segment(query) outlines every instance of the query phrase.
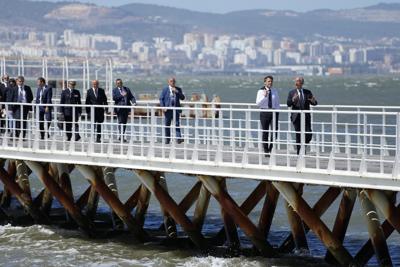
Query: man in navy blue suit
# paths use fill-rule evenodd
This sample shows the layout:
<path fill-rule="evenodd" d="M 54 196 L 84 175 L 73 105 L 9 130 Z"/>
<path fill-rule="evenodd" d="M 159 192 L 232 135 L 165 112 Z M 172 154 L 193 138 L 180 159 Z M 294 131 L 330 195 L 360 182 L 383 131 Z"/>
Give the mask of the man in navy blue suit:
<path fill-rule="evenodd" d="M 295 80 L 295 86 L 297 87 L 289 92 L 287 102 L 287 106 L 292 108 L 292 110 L 310 110 L 310 105 L 318 105 L 317 101 L 310 90 L 303 88 L 304 81 L 304 77 L 297 77 Z M 301 153 L 300 152 L 301 146 L 301 113 L 296 112 L 291 114 L 291 120 L 294 126 L 296 133 L 297 154 Z M 305 113 L 305 143 L 307 144 L 311 141 L 312 137 L 311 120 L 311 113 Z"/>
<path fill-rule="evenodd" d="M 26 105 L 20 105 L 23 103 L 30 104 L 33 100 L 33 96 L 32 91 L 30 87 L 24 84 L 24 76 L 18 76 L 16 81 L 17 85 L 16 90 L 11 90 L 12 94 L 12 102 L 19 104 L 14 105 L 12 110 L 16 125 L 16 130 L 15 132 L 17 137 L 19 137 L 21 130 L 25 139 L 26 135 L 27 121 L 28 113 L 32 110 L 32 106 Z"/>
<path fill-rule="evenodd" d="M 36 100 L 36 104 L 40 104 L 39 107 L 39 127 L 40 131 L 41 139 L 45 139 L 45 122 L 46 120 L 47 135 L 49 138 L 49 130 L 52 118 L 52 112 L 51 114 L 52 107 L 43 104 L 52 104 L 52 88 L 47 86 L 45 80 L 42 76 L 37 79 L 37 86 Z"/>
<path fill-rule="evenodd" d="M 171 132 L 170 128 L 172 120 L 174 116 L 174 110 L 175 110 L 175 120 L 177 143 L 179 144 L 183 142 L 181 134 L 180 125 L 180 114 L 183 110 L 178 109 L 171 109 L 167 107 L 181 107 L 180 101 L 185 99 L 184 93 L 183 95 L 182 89 L 176 86 L 176 78 L 172 77 L 168 79 L 168 86 L 163 89 L 160 96 L 160 107 L 164 107 L 163 111 L 165 115 L 165 133 L 166 141 L 165 139 L 166 144 L 170 144 L 170 138 Z"/>
<path fill-rule="evenodd" d="M 123 87 L 123 83 L 121 79 L 117 79 L 116 82 L 116 88 L 113 89 L 113 100 L 117 106 L 127 106 L 136 105 L 136 100 L 132 93 L 130 89 L 124 86 Z M 118 140 L 123 140 L 123 143 L 124 142 L 128 141 L 124 138 L 124 136 L 126 129 L 126 125 L 127 123 L 130 110 L 129 108 L 116 108 L 116 110 L 119 126 L 119 131 L 121 135 Z"/>

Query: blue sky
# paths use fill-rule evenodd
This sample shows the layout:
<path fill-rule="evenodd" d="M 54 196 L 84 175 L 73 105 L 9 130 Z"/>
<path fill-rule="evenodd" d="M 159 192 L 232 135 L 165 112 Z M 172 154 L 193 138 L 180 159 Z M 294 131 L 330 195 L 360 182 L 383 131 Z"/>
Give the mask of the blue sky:
<path fill-rule="evenodd" d="M 88 2 L 108 6 L 116 6 L 135 2 L 140 3 L 156 4 L 175 7 L 184 8 L 192 10 L 219 13 L 223 13 L 231 11 L 250 9 L 286 9 L 298 11 L 306 11 L 324 8 L 335 9 L 345 9 L 350 8 L 363 7 L 377 4 L 381 2 L 390 3 L 400 3 L 400 0 L 321 0 L 281 0 L 277 1 L 263 0 L 204 0 L 200 1 L 194 0 L 149 0 L 145 1 L 125 0 L 80 0 L 80 2 Z M 49 0 L 53 2 L 58 0 Z"/>

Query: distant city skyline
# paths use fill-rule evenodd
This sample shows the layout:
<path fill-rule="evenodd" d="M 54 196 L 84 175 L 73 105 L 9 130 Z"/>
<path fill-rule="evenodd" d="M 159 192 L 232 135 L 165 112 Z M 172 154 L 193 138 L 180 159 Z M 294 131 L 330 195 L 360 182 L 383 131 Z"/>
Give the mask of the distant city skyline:
<path fill-rule="evenodd" d="M 117 6 L 134 3 L 154 4 L 205 12 L 224 13 L 234 11 L 254 9 L 276 9 L 281 10 L 306 11 L 321 9 L 344 9 L 364 7 L 381 3 L 400 3 L 400 0 L 354 0 L 350 1 L 346 0 L 338 0 L 334 1 L 330 0 L 306 0 L 300 1 L 286 0 L 276 1 L 254 0 L 241 1 L 235 0 L 220 0 L 216 1 L 212 0 L 195 1 L 175 0 L 150 0 L 146 1 L 122 0 L 115 0 L 111 1 L 105 0 L 80 0 L 79 2 L 96 4 L 106 6 Z M 54 2 L 66 1 L 72 2 L 76 2 L 76 0 L 48 0 Z"/>

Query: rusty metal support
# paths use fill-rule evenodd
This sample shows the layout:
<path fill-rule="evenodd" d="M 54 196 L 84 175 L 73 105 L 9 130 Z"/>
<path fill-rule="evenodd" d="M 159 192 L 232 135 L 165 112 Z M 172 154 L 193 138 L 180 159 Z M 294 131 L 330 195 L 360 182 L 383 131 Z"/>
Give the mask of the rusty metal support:
<path fill-rule="evenodd" d="M 164 224 L 164 228 L 166 232 L 166 235 L 170 238 L 176 238 L 177 236 L 177 231 L 176 224 L 172 217 L 169 215 L 168 211 L 161 207 L 161 210 L 164 216 L 163 220 Z M 160 172 L 158 172 L 154 174 L 158 182 L 163 189 L 168 193 L 168 188 L 165 176 L 165 174 Z"/>
<path fill-rule="evenodd" d="M 354 262 L 355 262 L 360 266 L 365 266 L 374 254 L 374 249 L 370 238 L 363 246 L 355 256 L 354 258 Z M 388 220 L 385 220 L 385 221 L 381 226 L 385 239 L 387 239 L 393 232 L 395 230 Z M 400 203 L 396 208 L 396 212 L 400 212 Z"/>
<path fill-rule="evenodd" d="M 203 251 L 206 247 L 205 240 L 203 236 L 197 228 L 182 211 L 176 203 L 165 191 L 159 184 L 154 176 L 150 172 L 143 170 L 134 170 L 140 180 L 154 195 L 158 200 L 161 206 L 166 210 L 168 210 L 169 213 L 178 224 L 180 224 L 183 229 L 195 245 Z"/>
<path fill-rule="evenodd" d="M 266 182 L 266 195 L 265 199 L 259 220 L 258 227 L 262 234 L 265 239 L 267 239 L 275 212 L 279 196 L 279 192 L 272 186 L 270 182 Z"/>
<path fill-rule="evenodd" d="M 96 213 L 97 211 L 99 200 L 99 195 L 98 193 L 93 186 L 91 186 L 86 207 L 86 211 L 85 213 L 88 218 L 93 221 L 95 218 Z"/>
<path fill-rule="evenodd" d="M 79 208 L 75 204 L 72 198 L 64 191 L 62 189 L 57 183 L 57 182 L 53 180 L 43 166 L 42 166 L 37 162 L 30 161 L 26 161 L 27 166 L 37 175 L 46 188 L 50 191 L 52 195 L 58 199 L 58 200 L 64 207 L 79 226 L 81 228 L 87 233 L 91 235 L 93 231 L 93 226 L 81 212 Z"/>
<path fill-rule="evenodd" d="M 195 224 L 199 231 L 201 231 L 203 226 L 209 204 L 211 194 L 210 193 L 204 185 L 202 185 L 200 191 L 196 204 L 194 215 L 192 220 L 194 225 Z"/>
<path fill-rule="evenodd" d="M 237 227 L 234 221 L 227 211 L 226 213 L 224 208 L 221 207 L 221 216 L 224 223 L 225 233 L 228 244 L 228 247 L 233 251 L 238 251 L 240 248 L 240 241 L 237 230 Z M 227 179 L 223 178 L 220 183 L 223 190 L 227 191 L 226 180 Z"/>
<path fill-rule="evenodd" d="M 16 174 L 17 182 L 21 189 L 31 198 L 32 198 L 31 193 L 30 185 L 29 181 L 28 170 L 26 165 L 23 161 L 17 160 L 16 161 Z"/>
<path fill-rule="evenodd" d="M 339 208 L 334 225 L 332 233 L 343 243 L 347 229 L 350 219 L 354 206 L 357 195 L 356 191 L 352 189 L 348 189 L 343 191 L 342 199 L 340 203 Z M 329 263 L 335 264 L 337 263 L 331 253 L 328 250 L 324 259 Z"/>
<path fill-rule="evenodd" d="M 28 194 L 23 191 L 15 181 L 15 178 L 11 176 L 2 168 L 0 168 L 0 179 L 3 183 L 5 187 L 7 187 L 10 192 L 14 195 L 23 207 L 28 214 L 33 218 L 35 222 L 39 223 L 48 224 L 50 220 L 49 219 L 48 217 L 40 212 L 33 203 L 32 199 Z"/>
<path fill-rule="evenodd" d="M 111 208 L 120 218 L 127 226 L 129 230 L 133 233 L 138 240 L 143 242 L 148 239 L 147 233 L 143 229 L 143 228 L 137 225 L 132 215 L 128 212 L 123 204 L 104 182 L 103 179 L 99 179 L 99 177 L 93 169 L 89 166 L 80 165 L 76 165 L 76 167 L 91 184 L 95 189 Z"/>
<path fill-rule="evenodd" d="M 197 181 L 196 183 L 181 201 L 178 206 L 181 211 L 186 214 L 186 213 L 193 205 L 197 199 L 199 195 L 202 184 L 200 181 Z M 161 230 L 165 228 L 164 224 L 161 224 L 160 229 Z"/>
<path fill-rule="evenodd" d="M 321 217 L 337 198 L 340 194 L 341 190 L 340 188 L 332 187 L 331 187 L 327 189 L 327 190 L 315 204 L 313 208 L 313 212 L 319 217 Z M 289 235 L 279 248 L 279 251 L 283 253 L 288 253 L 288 252 L 293 250 L 295 246 L 292 234 L 289 234 Z M 306 225 L 304 225 L 305 231 L 307 233 L 309 232 L 310 228 Z"/>
<path fill-rule="evenodd" d="M 45 188 L 41 197 L 40 206 L 40 210 L 45 213 L 49 215 L 50 211 L 52 204 L 53 200 L 53 196 L 49 190 L 45 187 Z M 58 172 L 56 164 L 51 163 L 51 164 L 48 165 L 48 172 L 49 174 L 52 178 L 54 180 L 58 183 Z"/>
<path fill-rule="evenodd" d="M 400 232 L 400 212 L 397 212 L 396 209 L 395 204 L 393 204 L 393 200 L 389 199 L 385 192 L 380 190 L 365 190 L 365 192 L 374 205 L 379 209 L 388 221 L 399 234 Z"/>
<path fill-rule="evenodd" d="M 92 187 L 90 185 L 79 198 L 76 202 L 76 205 L 82 210 L 87 204 Z"/>
<path fill-rule="evenodd" d="M 305 251 L 309 251 L 308 243 L 307 242 L 306 233 L 304 227 L 303 222 L 300 217 L 288 201 L 285 201 L 285 207 L 287 212 L 288 220 L 291 230 L 296 250 Z M 301 196 L 302 194 L 302 189 L 303 185 L 297 184 L 292 184 L 293 188 L 297 191 L 297 194 Z"/>
<path fill-rule="evenodd" d="M 379 217 L 375 207 L 369 199 L 366 191 L 362 190 L 359 193 L 359 197 L 361 204 L 363 214 L 366 220 L 368 230 L 371 241 L 375 252 L 376 258 L 380 266 L 393 266 L 391 259 L 384 234 L 379 221 Z"/>
<path fill-rule="evenodd" d="M 70 177 L 70 173 L 69 166 L 66 164 L 59 164 L 61 163 L 57 164 L 57 168 L 59 179 L 59 184 L 60 186 L 67 195 L 72 199 L 73 199 L 73 194 L 71 182 Z"/>
<path fill-rule="evenodd" d="M 140 188 L 139 198 L 138 201 L 135 212 L 135 220 L 138 225 L 142 227 L 144 226 L 145 218 L 146 213 L 148 208 L 151 195 L 150 189 L 149 191 L 146 186 L 142 184 Z"/>
<path fill-rule="evenodd" d="M 138 202 L 140 191 L 141 184 L 136 190 L 128 199 L 124 204 L 125 208 L 130 212 L 135 208 Z"/>
<path fill-rule="evenodd" d="M 115 168 L 108 167 L 104 167 L 104 168 L 98 170 L 98 175 L 100 175 L 107 185 L 116 196 L 118 199 L 118 190 L 115 175 Z M 117 214 L 113 211 L 112 210 L 112 215 L 113 219 L 114 227 L 118 229 L 123 228 L 123 223 Z M 97 209 L 97 204 L 96 207 Z"/>
<path fill-rule="evenodd" d="M 274 187 L 278 190 L 291 205 L 293 208 L 302 219 L 318 237 L 339 263 L 346 266 L 350 265 L 353 259 L 349 252 L 345 249 L 341 243 L 332 233 L 315 212 L 311 208 L 307 203 L 296 191 L 290 183 L 282 182 L 273 182 Z"/>
<path fill-rule="evenodd" d="M 1 197 L 0 205 L 3 207 L 9 207 L 11 200 L 12 192 L 8 189 L 6 185 L 4 185 L 4 188 L 3 193 Z M 16 177 L 16 165 L 14 160 L 8 160 L 8 165 L 7 170 L 8 174 L 13 181 L 15 181 Z M 2 165 L 3 167 L 6 161 L 2 159 L 1 167 Z"/>
<path fill-rule="evenodd" d="M 246 199 L 242 204 L 240 207 L 241 211 L 246 215 L 248 215 L 260 201 L 264 196 L 266 193 L 266 181 L 261 181 L 257 186 Z M 212 243 L 216 245 L 222 245 L 226 240 L 225 229 L 223 226 L 213 238 Z"/>
<path fill-rule="evenodd" d="M 251 221 L 247 216 L 239 207 L 225 190 L 223 190 L 216 178 L 208 176 L 203 176 L 199 176 L 199 178 L 209 191 L 216 199 L 224 209 L 233 219 L 238 226 L 243 230 L 246 235 L 251 241 L 255 247 L 259 250 L 261 254 L 270 257 L 277 256 L 273 248 L 263 237 L 261 233 L 255 225 Z"/>

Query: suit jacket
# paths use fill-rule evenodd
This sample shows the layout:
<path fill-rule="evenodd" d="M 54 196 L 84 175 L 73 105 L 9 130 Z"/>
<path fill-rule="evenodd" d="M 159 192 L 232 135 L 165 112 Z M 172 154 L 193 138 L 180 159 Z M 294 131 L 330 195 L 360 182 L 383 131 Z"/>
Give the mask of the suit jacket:
<path fill-rule="evenodd" d="M 292 110 L 310 110 L 310 105 L 314 105 L 314 106 L 318 104 L 316 100 L 315 99 L 315 103 L 311 103 L 309 99 L 312 98 L 313 95 L 311 91 L 303 88 L 304 102 L 302 106 L 300 102 L 300 97 L 295 101 L 293 101 L 293 96 L 297 93 L 297 89 L 294 89 L 289 92 L 287 102 L 287 106 L 292 108 Z M 291 118 L 292 122 L 294 122 L 300 114 L 298 113 L 292 113 Z M 309 112 L 308 114 L 307 112 L 306 117 L 310 117 L 310 116 Z"/>
<path fill-rule="evenodd" d="M 170 92 L 169 86 L 168 86 L 164 88 L 163 89 L 160 95 L 160 106 L 163 107 L 169 107 L 173 106 L 171 104 L 172 98 Z M 180 100 L 184 100 L 185 98 L 181 88 L 177 87 L 176 88 L 175 99 L 175 103 L 174 107 L 181 107 Z M 183 112 L 180 110 L 178 110 L 178 112 Z"/>
<path fill-rule="evenodd" d="M 81 96 L 79 90 L 75 89 L 72 90 L 70 94 L 70 88 L 67 88 L 62 91 L 60 104 L 81 104 Z M 65 116 L 72 116 L 73 114 L 73 108 L 68 106 L 61 106 L 61 111 L 64 115 Z M 80 107 L 76 107 L 75 110 L 75 121 L 79 117 L 82 112 L 82 108 Z"/>
<path fill-rule="evenodd" d="M 2 83 L 0 83 L 0 102 L 6 102 L 6 89 L 7 87 Z M 1 103 L 0 108 L 3 108 L 3 104 L 2 105 Z"/>
<path fill-rule="evenodd" d="M 40 90 L 41 89 L 37 88 L 36 99 L 35 103 L 38 104 L 42 103 L 43 104 L 39 106 L 39 111 L 41 112 L 45 112 L 46 105 L 42 105 L 45 104 L 52 104 L 52 88 L 47 86 L 46 86 L 42 89 L 43 91 L 41 97 L 40 96 Z M 53 107 L 49 107 L 49 110 L 53 109 L 51 108 Z"/>
<path fill-rule="evenodd" d="M 97 91 L 97 96 L 96 96 L 93 88 L 91 88 L 87 90 L 87 92 L 85 104 L 88 105 L 102 105 L 106 106 L 108 105 L 107 98 L 105 92 L 102 88 L 98 88 Z M 95 120 L 99 122 L 103 122 L 104 120 L 104 116 L 105 108 L 101 107 L 96 107 L 94 110 Z M 86 107 L 86 112 L 90 117 L 91 115 L 91 111 L 90 107 Z"/>
<path fill-rule="evenodd" d="M 18 86 L 17 86 L 6 92 L 8 100 L 11 100 L 8 102 L 14 103 L 18 103 L 18 93 L 19 89 Z M 23 85 L 25 93 L 26 103 L 32 103 L 33 99 L 33 95 L 32 91 L 30 87 L 26 85 Z M 21 113 L 21 105 L 13 105 L 12 108 L 14 118 L 19 119 L 20 119 Z M 23 116 L 23 118 L 26 118 L 27 114 L 32 110 L 32 106 L 25 106 L 22 110 Z"/>
<path fill-rule="evenodd" d="M 122 106 L 128 106 L 136 104 L 136 100 L 129 88 L 126 87 L 122 87 L 126 92 L 127 93 L 125 97 L 121 95 L 121 93 L 119 89 L 118 88 L 114 88 L 113 91 L 113 100 L 115 103 L 115 105 Z M 119 112 L 119 110 L 117 107 L 116 112 Z M 127 112 L 127 108 L 122 110 L 126 110 Z"/>

